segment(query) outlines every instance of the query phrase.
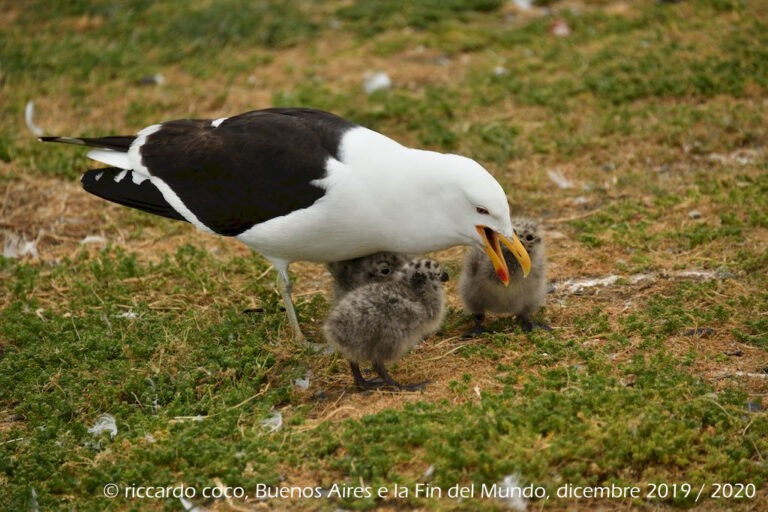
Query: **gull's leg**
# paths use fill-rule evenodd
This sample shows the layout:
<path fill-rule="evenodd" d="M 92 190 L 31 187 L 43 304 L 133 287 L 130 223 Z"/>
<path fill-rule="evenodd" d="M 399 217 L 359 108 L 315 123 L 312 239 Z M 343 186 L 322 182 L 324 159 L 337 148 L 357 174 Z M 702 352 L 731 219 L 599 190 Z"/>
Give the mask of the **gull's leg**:
<path fill-rule="evenodd" d="M 286 264 L 277 266 L 273 263 L 278 272 L 278 284 L 284 303 L 289 322 L 294 336 L 294 340 L 298 342 L 304 342 L 305 340 L 304 336 L 300 328 L 293 302 L 291 296 L 292 284 L 288 275 L 288 265 Z"/>

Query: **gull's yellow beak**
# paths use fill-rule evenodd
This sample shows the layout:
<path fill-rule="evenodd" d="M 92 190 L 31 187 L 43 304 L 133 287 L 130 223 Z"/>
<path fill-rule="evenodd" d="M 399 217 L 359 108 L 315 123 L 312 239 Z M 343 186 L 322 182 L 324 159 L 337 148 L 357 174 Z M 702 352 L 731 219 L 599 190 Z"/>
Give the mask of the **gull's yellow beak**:
<path fill-rule="evenodd" d="M 507 287 L 509 283 L 509 271 L 501 249 L 500 242 L 504 243 L 521 265 L 524 277 L 529 274 L 531 265 L 530 258 L 527 252 L 515 234 L 512 234 L 513 241 L 508 240 L 507 238 L 491 229 L 484 226 L 475 226 L 484 243 L 484 249 L 490 258 L 495 270 L 496 275 Z"/>

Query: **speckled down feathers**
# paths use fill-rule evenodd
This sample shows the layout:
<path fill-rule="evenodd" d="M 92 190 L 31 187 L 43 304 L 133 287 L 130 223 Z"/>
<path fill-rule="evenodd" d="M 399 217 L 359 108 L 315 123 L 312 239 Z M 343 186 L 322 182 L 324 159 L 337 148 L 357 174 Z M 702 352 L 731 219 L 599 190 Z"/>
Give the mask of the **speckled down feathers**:
<path fill-rule="evenodd" d="M 503 253 L 510 272 L 509 286 L 505 287 L 497 278 L 493 267 L 487 255 L 480 249 L 472 247 L 466 251 L 459 285 L 461 298 L 467 311 L 474 314 L 486 313 L 509 314 L 527 317 L 535 313 L 544 303 L 547 291 L 547 261 L 544 243 L 537 223 L 530 219 L 522 217 L 511 218 L 514 230 L 531 258 L 531 273 L 524 278 L 519 263 L 508 249 L 504 246 Z"/>
<path fill-rule="evenodd" d="M 395 272 L 399 269 L 408 261 L 409 257 L 403 254 L 390 252 L 380 252 L 371 255 L 354 259 L 328 263 L 327 268 L 334 280 L 334 299 L 337 303 L 350 291 L 364 285 L 377 282 L 382 282 L 391 280 Z"/>
<path fill-rule="evenodd" d="M 331 312 L 324 326 L 324 332 L 329 343 L 355 363 L 370 361 L 387 365 L 394 362 L 426 336 L 437 330 L 443 318 L 445 309 L 445 297 L 441 280 L 443 273 L 435 261 L 424 259 L 414 259 L 396 272 L 390 281 L 368 284 L 355 289 L 344 296 Z"/>

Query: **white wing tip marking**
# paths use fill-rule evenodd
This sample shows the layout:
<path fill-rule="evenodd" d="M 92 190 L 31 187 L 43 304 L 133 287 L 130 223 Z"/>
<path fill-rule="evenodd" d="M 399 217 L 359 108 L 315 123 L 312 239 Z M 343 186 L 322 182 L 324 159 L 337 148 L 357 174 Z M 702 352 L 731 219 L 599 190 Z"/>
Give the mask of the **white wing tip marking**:
<path fill-rule="evenodd" d="M 87 153 L 87 157 L 105 164 L 122 169 L 131 169 L 131 164 L 127 154 L 125 153 L 109 149 L 100 148 L 92 150 Z"/>
<path fill-rule="evenodd" d="M 153 124 L 139 131 L 135 139 L 131 144 L 127 152 L 130 167 L 133 171 L 149 177 L 151 174 L 148 168 L 142 162 L 141 148 L 148 137 L 163 128 L 161 124 Z"/>
<path fill-rule="evenodd" d="M 131 175 L 132 180 L 134 184 L 139 185 L 149 178 L 148 177 L 136 172 L 132 172 Z"/>
<path fill-rule="evenodd" d="M 204 232 L 212 234 L 216 232 L 201 222 L 193 212 L 191 212 L 181 199 L 163 180 L 155 176 L 150 176 L 150 181 L 160 192 L 165 200 L 171 207 L 188 221 Z"/>

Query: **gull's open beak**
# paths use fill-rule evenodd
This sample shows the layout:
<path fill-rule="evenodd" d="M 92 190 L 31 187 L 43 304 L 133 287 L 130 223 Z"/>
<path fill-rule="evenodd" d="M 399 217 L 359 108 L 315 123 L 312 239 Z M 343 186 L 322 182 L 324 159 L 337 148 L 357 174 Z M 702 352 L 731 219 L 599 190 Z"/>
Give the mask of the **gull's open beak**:
<path fill-rule="evenodd" d="M 524 277 L 529 274 L 531 265 L 530 258 L 527 252 L 514 233 L 512 235 L 513 241 L 508 240 L 507 238 L 493 230 L 484 226 L 476 226 L 477 231 L 483 240 L 484 244 L 484 249 L 490 258 L 495 270 L 497 276 L 507 287 L 509 283 L 509 271 L 502 253 L 500 242 L 504 243 L 521 265 Z"/>

